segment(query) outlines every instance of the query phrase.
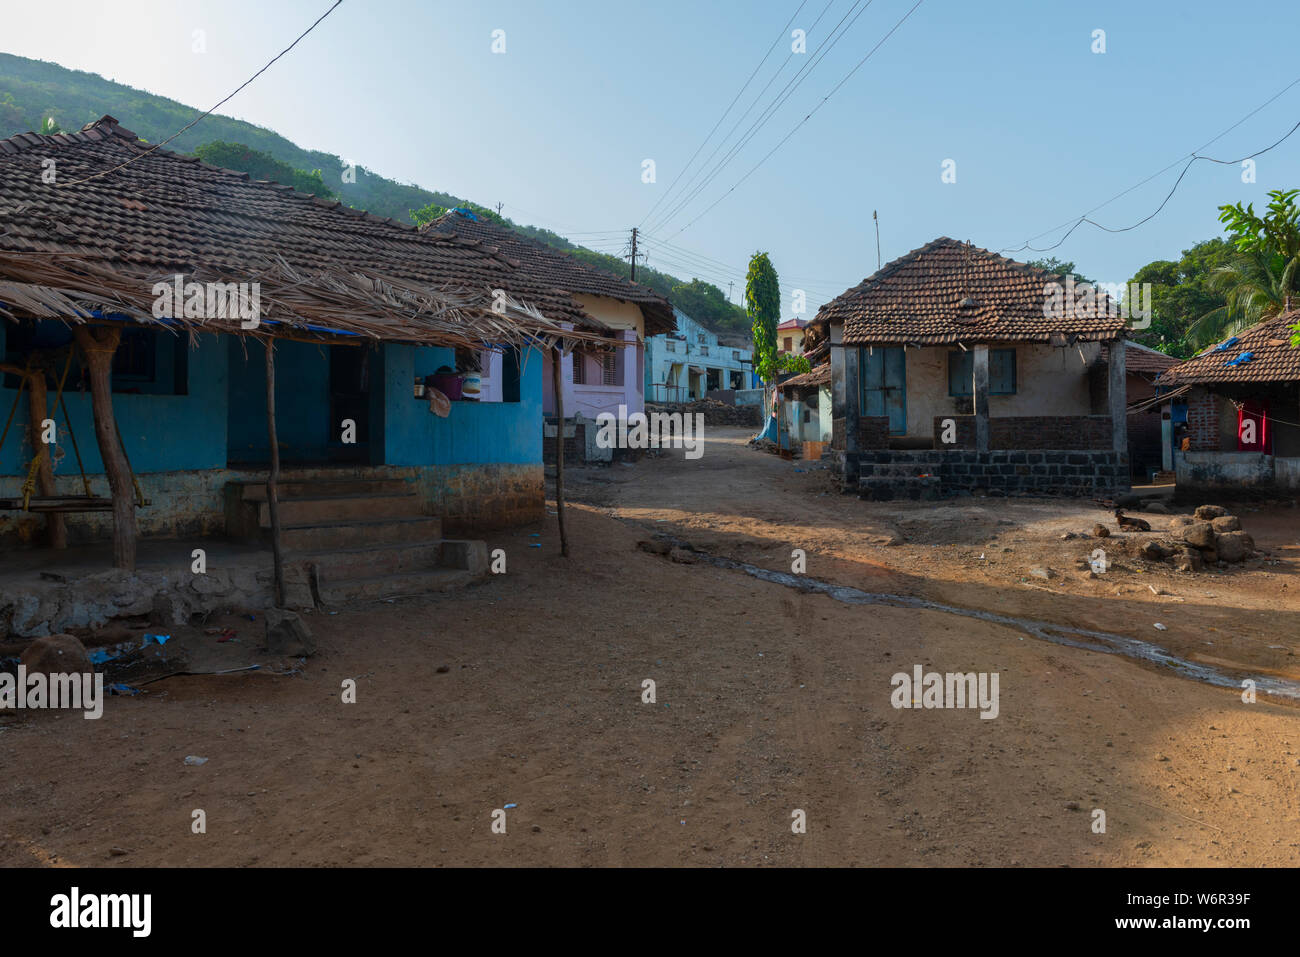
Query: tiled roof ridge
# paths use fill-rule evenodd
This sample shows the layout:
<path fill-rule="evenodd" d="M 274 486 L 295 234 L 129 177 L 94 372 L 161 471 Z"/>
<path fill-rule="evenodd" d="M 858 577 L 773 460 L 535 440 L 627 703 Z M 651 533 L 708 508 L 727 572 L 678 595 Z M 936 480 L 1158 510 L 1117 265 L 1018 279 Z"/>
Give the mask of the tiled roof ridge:
<path fill-rule="evenodd" d="M 503 231 L 508 233 L 512 239 L 523 244 L 528 244 L 548 254 L 564 257 L 570 265 L 585 273 L 607 280 L 613 280 L 623 285 L 644 293 L 645 298 L 641 300 L 629 299 L 625 301 L 668 302 L 664 297 L 649 287 L 635 281 L 583 262 L 567 251 L 535 239 L 507 226 L 502 226 L 481 218 L 473 221 L 478 227 L 490 232 L 495 231 Z M 433 227 L 443 225 L 450 227 L 453 235 L 457 235 L 454 230 L 459 221 L 463 221 L 467 218 L 455 209 L 451 209 L 424 227 L 425 231 L 432 231 Z M 475 238 L 475 242 L 483 242 Z M 471 237 L 461 236 L 467 239 Z"/>
<path fill-rule="evenodd" d="M 410 232 L 419 232 L 419 227 L 414 224 L 347 206 L 339 199 L 329 200 L 310 193 L 301 192 L 291 185 L 271 180 L 254 180 L 248 173 L 211 164 L 199 158 L 162 147 L 145 145 L 134 132 L 122 126 L 116 118 L 106 114 L 100 119 L 87 124 L 74 133 L 42 134 L 33 132 L 19 133 L 0 141 L 0 152 L 18 153 L 44 145 L 73 146 L 85 143 L 97 143 L 108 137 L 122 140 L 143 154 L 147 152 L 200 166 L 209 171 L 231 176 L 286 192 L 297 199 L 326 208 L 338 208 L 349 215 L 373 222 L 383 222 Z M 508 258 L 497 256 L 504 261 L 509 262 Z"/>
<path fill-rule="evenodd" d="M 1163 372 L 1156 381 L 1158 385 L 1195 384 L 1300 380 L 1300 349 L 1291 346 L 1292 327 L 1300 322 L 1300 309 L 1294 309 L 1261 321 Z M 1242 356 L 1248 353 L 1254 354 L 1253 361 L 1231 367 L 1226 364 L 1228 359 Z M 1282 340 L 1279 345 L 1271 340 Z"/>

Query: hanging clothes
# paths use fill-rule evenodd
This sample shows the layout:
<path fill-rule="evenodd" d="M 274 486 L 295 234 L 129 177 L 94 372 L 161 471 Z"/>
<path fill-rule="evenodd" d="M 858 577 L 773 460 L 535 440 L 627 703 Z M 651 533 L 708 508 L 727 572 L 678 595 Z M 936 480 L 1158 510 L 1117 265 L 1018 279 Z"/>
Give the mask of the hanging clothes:
<path fill-rule="evenodd" d="M 1247 400 L 1238 407 L 1238 424 L 1237 429 L 1238 451 L 1266 453 L 1271 453 L 1271 436 L 1267 427 L 1268 402 L 1256 400 Z"/>

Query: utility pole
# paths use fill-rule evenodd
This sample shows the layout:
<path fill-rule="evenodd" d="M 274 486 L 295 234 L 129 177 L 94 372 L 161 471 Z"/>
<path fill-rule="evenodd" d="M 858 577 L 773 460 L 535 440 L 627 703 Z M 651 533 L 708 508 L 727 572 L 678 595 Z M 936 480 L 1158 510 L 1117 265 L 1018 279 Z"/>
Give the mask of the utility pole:
<path fill-rule="evenodd" d="M 631 236 L 631 281 L 635 282 L 636 276 L 637 253 L 638 233 L 638 228 L 633 226 Z"/>
<path fill-rule="evenodd" d="M 496 209 L 499 217 L 502 211 L 503 206 L 503 202 L 498 202 Z"/>
<path fill-rule="evenodd" d="M 873 220 L 875 223 L 875 227 L 877 246 L 878 270 L 881 268 L 881 253 L 879 227 L 877 210 L 873 210 Z"/>
<path fill-rule="evenodd" d="M 729 282 L 728 299 L 729 303 L 733 301 L 734 280 Z"/>

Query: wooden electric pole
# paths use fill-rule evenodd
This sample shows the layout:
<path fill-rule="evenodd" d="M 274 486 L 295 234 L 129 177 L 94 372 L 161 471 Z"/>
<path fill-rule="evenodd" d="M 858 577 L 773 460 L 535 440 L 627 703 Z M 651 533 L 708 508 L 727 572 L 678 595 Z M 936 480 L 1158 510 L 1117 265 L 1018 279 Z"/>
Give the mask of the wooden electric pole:
<path fill-rule="evenodd" d="M 636 276 L 637 253 L 638 237 L 638 228 L 633 226 L 631 237 L 631 280 L 635 282 Z"/>
<path fill-rule="evenodd" d="M 561 546 L 561 556 L 568 557 L 568 548 L 564 520 L 565 507 L 563 482 L 565 449 L 564 440 L 564 418 L 563 387 L 561 371 L 562 357 L 562 349 L 558 345 L 552 348 L 552 377 L 555 400 L 556 422 L 555 448 L 556 462 L 556 473 L 555 486 L 557 510 L 557 521 Z M 575 361 L 581 361 L 581 356 L 575 356 Z"/>

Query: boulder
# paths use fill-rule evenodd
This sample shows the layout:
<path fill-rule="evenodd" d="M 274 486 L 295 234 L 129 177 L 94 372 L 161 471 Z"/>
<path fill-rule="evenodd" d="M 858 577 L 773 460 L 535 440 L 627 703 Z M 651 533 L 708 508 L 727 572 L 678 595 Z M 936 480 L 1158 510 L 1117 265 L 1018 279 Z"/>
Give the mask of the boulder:
<path fill-rule="evenodd" d="M 58 634 L 32 640 L 20 654 L 20 662 L 29 673 L 55 674 L 92 673 L 94 669 L 86 649 L 78 639 L 69 634 Z"/>
<path fill-rule="evenodd" d="M 1242 526 L 1240 520 L 1235 516 L 1229 515 L 1225 515 L 1211 519 L 1211 523 L 1216 533 L 1227 533 L 1241 530 Z"/>
<path fill-rule="evenodd" d="M 1177 515 L 1172 518 L 1169 523 L 1169 529 L 1176 531 L 1194 523 L 1195 519 L 1189 516 L 1183 515 Z"/>
<path fill-rule="evenodd" d="M 1204 550 L 1213 548 L 1215 544 L 1215 533 L 1212 525 L 1208 520 L 1194 523 L 1185 527 L 1182 536 L 1186 543 L 1196 548 Z"/>
<path fill-rule="evenodd" d="M 1226 509 L 1220 506 L 1212 505 L 1203 505 L 1195 508 L 1195 516 L 1198 520 L 1205 521 L 1209 521 L 1215 518 L 1227 515 Z"/>
<path fill-rule="evenodd" d="M 1146 504 L 1144 510 L 1149 513 L 1160 514 L 1169 514 L 1169 508 L 1164 502 L 1156 500 Z"/>
<path fill-rule="evenodd" d="M 672 548 L 671 544 L 665 541 L 653 540 L 643 540 L 637 542 L 637 548 L 648 553 L 658 555 L 667 555 L 671 552 Z"/>
<path fill-rule="evenodd" d="M 1164 559 L 1167 554 L 1166 549 L 1156 541 L 1150 540 L 1141 545 L 1140 551 L 1143 557 L 1153 561 L 1159 561 Z"/>
<path fill-rule="evenodd" d="M 1227 562 L 1234 563 L 1240 562 L 1247 558 L 1254 549 L 1254 543 L 1252 537 L 1244 531 L 1236 530 L 1218 534 L 1216 538 L 1216 550 L 1220 559 Z"/>
<path fill-rule="evenodd" d="M 694 552 L 685 549 L 677 548 L 673 548 L 669 554 L 670 560 L 676 563 L 687 564 L 695 564 L 700 560 Z"/>
<path fill-rule="evenodd" d="M 263 616 L 265 624 L 267 649 L 271 654 L 289 656 L 310 656 L 316 652 L 316 642 L 309 628 L 299 615 L 294 612 L 275 609 L 268 609 Z"/>
<path fill-rule="evenodd" d="M 1177 570 L 1184 572 L 1198 572 L 1203 569 L 1204 561 L 1200 551 L 1184 544 L 1174 555 L 1174 565 Z"/>
<path fill-rule="evenodd" d="M 1093 528 L 1092 533 L 1094 537 L 1102 538 L 1109 537 L 1110 531 L 1108 527 L 1100 523 L 1096 523 Z"/>

